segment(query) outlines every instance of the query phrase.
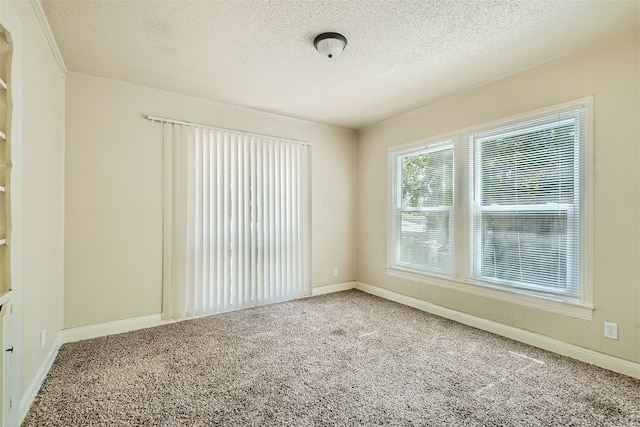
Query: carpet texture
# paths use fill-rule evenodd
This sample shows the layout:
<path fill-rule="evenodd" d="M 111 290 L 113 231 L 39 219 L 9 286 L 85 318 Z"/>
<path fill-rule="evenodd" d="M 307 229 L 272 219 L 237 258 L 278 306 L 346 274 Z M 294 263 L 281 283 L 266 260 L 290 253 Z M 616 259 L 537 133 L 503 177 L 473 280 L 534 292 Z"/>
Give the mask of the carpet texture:
<path fill-rule="evenodd" d="M 353 290 L 168 324 L 158 327 L 63 345 L 25 420 L 23 426 L 335 426 L 640 426 L 640 381 Z"/>

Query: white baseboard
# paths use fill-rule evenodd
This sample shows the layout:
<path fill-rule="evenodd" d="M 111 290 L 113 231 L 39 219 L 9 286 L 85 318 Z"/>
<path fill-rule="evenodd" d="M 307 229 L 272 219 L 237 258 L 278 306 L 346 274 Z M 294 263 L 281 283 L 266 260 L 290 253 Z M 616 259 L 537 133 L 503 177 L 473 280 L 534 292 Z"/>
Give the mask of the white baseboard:
<path fill-rule="evenodd" d="M 62 344 L 66 343 L 136 330 L 161 325 L 163 322 L 160 314 L 152 315 L 133 318 L 73 328 L 63 330 L 59 333 L 54 343 L 21 399 L 18 413 L 20 424 L 23 421 L 55 359 Z"/>
<path fill-rule="evenodd" d="M 324 285 L 312 288 L 312 296 L 322 295 L 324 294 L 342 291 L 356 288 L 356 281 L 351 281 L 349 282 L 345 282 L 334 284 Z"/>
<path fill-rule="evenodd" d="M 29 409 L 49 371 L 57 355 L 61 345 L 61 333 L 57 337 L 46 356 L 43 362 L 30 383 L 25 392 L 20 400 L 19 407 L 18 420 L 21 425 Z"/>
<path fill-rule="evenodd" d="M 367 293 L 374 295 L 467 325 L 506 337 L 521 342 L 594 365 L 616 372 L 636 378 L 640 378 L 640 364 L 608 355 L 536 333 L 528 331 L 446 308 L 412 297 L 403 295 L 381 288 L 363 283 L 357 281 L 356 288 Z"/>
<path fill-rule="evenodd" d="M 65 343 L 94 338 L 137 330 L 161 325 L 163 322 L 161 314 L 150 315 L 108 322 L 103 323 L 65 329 L 61 331 L 61 342 Z"/>
<path fill-rule="evenodd" d="M 411 297 L 403 295 L 378 287 L 359 282 L 345 282 L 317 287 L 312 289 L 313 296 L 346 290 L 355 288 L 368 293 L 374 295 L 436 315 L 512 339 L 607 369 L 636 378 L 640 378 L 640 364 L 587 349 L 539 334 L 527 331 L 439 306 Z M 20 423 L 23 421 L 58 353 L 60 346 L 64 343 L 93 338 L 156 326 L 166 323 L 162 319 L 160 314 L 157 314 L 87 326 L 67 329 L 61 331 L 20 401 L 19 414 Z"/>

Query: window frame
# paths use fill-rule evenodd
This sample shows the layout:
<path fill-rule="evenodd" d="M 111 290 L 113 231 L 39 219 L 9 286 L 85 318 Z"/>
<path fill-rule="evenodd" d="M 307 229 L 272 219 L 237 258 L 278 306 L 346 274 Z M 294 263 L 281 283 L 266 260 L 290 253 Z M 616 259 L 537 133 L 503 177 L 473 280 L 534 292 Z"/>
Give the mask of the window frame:
<path fill-rule="evenodd" d="M 476 236 L 470 252 L 475 259 L 470 265 L 470 276 L 474 279 L 480 282 L 486 282 L 489 284 L 496 284 L 511 288 L 543 293 L 547 292 L 547 288 L 530 283 L 526 283 L 516 284 L 515 282 L 503 280 L 496 278 L 491 278 L 482 274 L 482 263 L 481 259 L 483 255 L 481 248 L 482 244 L 482 239 L 479 235 L 483 232 L 481 227 L 473 227 L 469 232 L 475 232 Z M 525 207 L 514 205 L 484 206 L 480 205 L 475 207 L 475 213 L 469 213 L 474 216 L 473 221 L 481 221 L 482 214 L 486 212 L 495 213 L 519 213 L 526 214 L 546 212 L 553 214 L 560 212 L 565 212 L 567 217 L 567 222 L 575 221 L 575 210 L 573 205 L 569 204 L 547 204 L 545 205 L 533 205 Z M 574 232 L 572 228 L 568 226 L 567 250 L 568 258 L 574 253 L 571 243 L 576 237 L 571 237 Z M 571 276 L 571 270 L 566 273 Z M 580 279 L 576 278 L 578 282 L 578 288 Z"/>
<path fill-rule="evenodd" d="M 399 148 L 391 153 L 390 158 L 392 173 L 392 200 L 390 210 L 392 221 L 389 232 L 388 260 L 392 260 L 393 265 L 413 271 L 422 272 L 426 274 L 440 274 L 449 275 L 454 271 L 455 225 L 455 217 L 454 206 L 420 207 L 403 208 L 401 199 L 402 193 L 402 170 L 399 166 L 403 158 L 451 149 L 453 156 L 453 167 L 452 186 L 455 201 L 455 148 L 457 141 L 457 137 L 442 138 L 423 140 L 416 144 L 412 144 L 406 148 Z M 448 269 L 429 269 L 417 267 L 407 263 L 400 263 L 398 259 L 395 230 L 402 230 L 402 217 L 404 212 L 449 212 L 449 225 L 448 229 L 449 237 L 449 262 Z"/>
<path fill-rule="evenodd" d="M 593 151 L 593 95 L 458 130 L 454 132 L 390 147 L 388 151 L 388 180 L 387 261 L 387 275 L 427 284 L 456 290 L 475 295 L 566 315 L 582 319 L 592 320 L 593 313 L 592 276 L 592 209 Z M 473 208 L 470 196 L 476 172 L 469 150 L 474 149 L 469 144 L 470 135 L 491 129 L 532 120 L 576 109 L 582 109 L 582 123 L 580 147 L 581 165 L 579 180 L 579 240 L 578 293 L 577 297 L 546 293 L 542 290 L 522 289 L 495 283 L 474 277 L 472 257 L 476 256 L 472 247 Z M 454 197 L 453 214 L 454 252 L 452 261 L 453 273 L 422 271 L 394 262 L 394 205 L 396 174 L 394 159 L 398 153 L 406 153 L 443 140 L 454 140 Z M 573 208 L 563 207 L 558 204 L 552 208 L 567 209 L 567 218 L 575 213 Z M 543 207 L 527 207 L 533 212 Z"/>
<path fill-rule="evenodd" d="M 531 214 L 545 212 L 553 215 L 564 210 L 567 220 L 566 250 L 567 256 L 567 279 L 564 284 L 565 296 L 573 299 L 582 297 L 573 293 L 574 285 L 580 293 L 580 279 L 571 267 L 575 253 L 580 254 L 579 242 L 580 234 L 571 224 L 575 224 L 576 216 L 580 219 L 580 213 L 576 211 L 576 204 L 580 206 L 580 192 L 583 180 L 580 174 L 582 170 L 581 160 L 582 147 L 580 146 L 584 131 L 584 108 L 560 108 L 560 109 L 523 120 L 514 120 L 506 123 L 506 127 L 514 125 L 515 129 L 506 130 L 504 125 L 490 125 L 467 134 L 467 151 L 471 157 L 472 171 L 469 175 L 469 187 L 474 189 L 469 194 L 470 200 L 470 222 L 469 232 L 474 234 L 470 251 L 472 258 L 470 274 L 474 280 L 537 293 L 549 293 L 549 288 L 531 283 L 500 279 L 482 275 L 483 240 L 482 235 L 482 217 L 484 212 L 494 212 Z M 503 204 L 489 205 L 483 203 L 483 180 L 484 170 L 481 166 L 481 148 L 484 142 L 508 137 L 529 135 L 534 132 L 552 129 L 563 125 L 582 126 L 573 138 L 573 160 L 578 168 L 578 173 L 573 167 L 573 200 L 578 200 L 578 203 L 527 203 L 520 205 L 507 205 Z M 540 118 L 544 119 L 545 123 L 530 123 Z M 552 117 L 561 114 L 567 117 L 551 119 Z M 562 295 L 562 292 L 557 292 L 553 295 Z M 583 110 L 576 114 L 575 110 Z"/>

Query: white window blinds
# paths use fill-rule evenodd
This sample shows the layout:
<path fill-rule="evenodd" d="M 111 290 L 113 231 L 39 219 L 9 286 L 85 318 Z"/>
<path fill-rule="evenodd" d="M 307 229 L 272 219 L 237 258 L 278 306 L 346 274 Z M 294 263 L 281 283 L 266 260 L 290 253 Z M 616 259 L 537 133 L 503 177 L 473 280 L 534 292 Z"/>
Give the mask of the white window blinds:
<path fill-rule="evenodd" d="M 501 120 L 466 128 L 442 136 L 389 148 L 390 201 L 387 257 L 387 273 L 394 276 L 471 293 L 591 319 L 592 290 L 591 285 L 591 265 L 592 119 L 593 97 L 587 97 Z"/>
<path fill-rule="evenodd" d="M 221 129 L 209 129 L 164 123 L 164 241 L 163 318 L 177 319 L 230 310 L 310 295 L 309 271 L 308 146 L 297 142 Z"/>
<path fill-rule="evenodd" d="M 478 280 L 536 291 L 575 297 L 579 296 L 581 150 L 584 109 L 575 109 L 534 119 L 469 134 L 470 152 L 474 173 L 471 177 L 471 249 L 472 255 L 471 276 Z"/>
<path fill-rule="evenodd" d="M 453 140 L 394 153 L 394 195 L 392 233 L 394 237 L 392 260 L 393 265 L 430 272 L 450 272 L 452 268 L 453 234 Z"/>

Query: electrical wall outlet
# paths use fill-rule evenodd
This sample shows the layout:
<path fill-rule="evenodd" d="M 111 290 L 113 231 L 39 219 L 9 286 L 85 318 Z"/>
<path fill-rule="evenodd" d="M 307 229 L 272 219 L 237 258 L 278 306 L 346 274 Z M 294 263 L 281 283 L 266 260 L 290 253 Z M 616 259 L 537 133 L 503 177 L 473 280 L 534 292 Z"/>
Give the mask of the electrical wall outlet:
<path fill-rule="evenodd" d="M 334 277 L 337 277 L 339 275 L 339 271 L 338 267 L 334 267 L 333 272 Z"/>
<path fill-rule="evenodd" d="M 608 338 L 617 340 L 618 336 L 617 323 L 609 322 L 605 321 L 604 324 L 604 336 Z"/>
<path fill-rule="evenodd" d="M 43 329 L 40 334 L 40 347 L 43 348 L 45 347 L 46 343 L 46 329 Z"/>

